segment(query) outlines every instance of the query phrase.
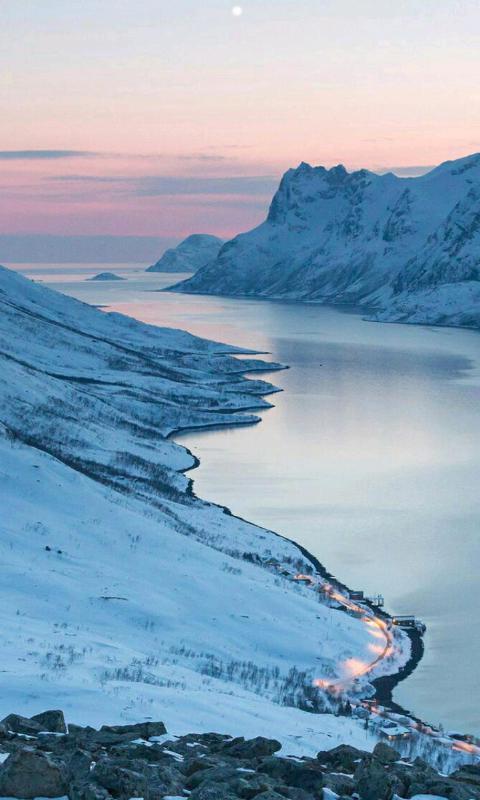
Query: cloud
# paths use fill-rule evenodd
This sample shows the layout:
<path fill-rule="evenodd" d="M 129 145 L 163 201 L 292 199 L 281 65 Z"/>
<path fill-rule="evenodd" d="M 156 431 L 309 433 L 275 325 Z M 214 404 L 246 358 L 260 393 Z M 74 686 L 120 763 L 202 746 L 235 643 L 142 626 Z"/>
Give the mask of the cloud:
<path fill-rule="evenodd" d="M 382 175 L 383 174 L 391 172 L 400 177 L 415 177 L 423 175 L 434 169 L 435 165 L 413 165 L 411 166 L 401 166 L 381 167 L 377 167 L 372 170 Z"/>
<path fill-rule="evenodd" d="M 4 150 L 0 152 L 0 160 L 51 160 L 86 157 L 94 157 L 98 154 L 90 151 L 64 150 Z"/>
<path fill-rule="evenodd" d="M 148 176 L 115 176 L 88 174 L 66 174 L 47 178 L 51 182 L 109 185 L 122 186 L 128 193 L 138 197 L 211 195 L 225 196 L 230 195 L 245 195 L 257 197 L 266 196 L 271 196 L 278 186 L 278 178 L 273 176 L 225 176 L 217 177 L 160 175 Z"/>
<path fill-rule="evenodd" d="M 50 176 L 46 178 L 49 182 L 98 183 L 127 183 L 137 179 L 126 176 L 91 175 L 87 174 L 83 175 L 77 174 L 64 174 L 66 175 Z"/>
<path fill-rule="evenodd" d="M 3 263 L 45 263 L 49 264 L 65 262 L 132 263 L 153 263 L 166 248 L 178 243 L 180 237 L 162 236 L 108 235 L 72 235 L 38 234 L 0 234 L 0 246 Z"/>
<path fill-rule="evenodd" d="M 200 162 L 209 161 L 223 161 L 230 160 L 225 156 L 217 154 L 195 153 L 197 154 L 188 154 L 176 156 L 177 160 L 184 161 L 202 161 Z"/>
<path fill-rule="evenodd" d="M 271 176 L 246 176 L 214 177 L 153 176 L 140 178 L 135 193 L 140 196 L 185 195 L 270 195 L 278 187 L 278 178 Z"/>

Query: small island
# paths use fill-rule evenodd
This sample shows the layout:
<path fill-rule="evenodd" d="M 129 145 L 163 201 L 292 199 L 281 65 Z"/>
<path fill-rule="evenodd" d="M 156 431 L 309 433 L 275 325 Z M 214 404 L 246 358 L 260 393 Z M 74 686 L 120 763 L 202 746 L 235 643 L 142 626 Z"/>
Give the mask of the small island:
<path fill-rule="evenodd" d="M 85 279 L 91 281 L 122 281 L 126 279 L 114 273 L 110 272 L 101 272 L 93 277 Z"/>

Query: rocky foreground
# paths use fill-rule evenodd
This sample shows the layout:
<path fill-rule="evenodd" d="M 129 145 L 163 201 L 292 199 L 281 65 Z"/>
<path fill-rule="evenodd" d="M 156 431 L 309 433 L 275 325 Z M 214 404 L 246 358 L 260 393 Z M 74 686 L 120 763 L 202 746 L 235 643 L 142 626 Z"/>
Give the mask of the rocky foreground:
<path fill-rule="evenodd" d="M 71 800 L 130 800 L 134 798 L 156 800 L 188 797 L 192 800 L 234 800 L 238 798 L 262 800 L 309 800 L 353 797 L 362 800 L 391 800 L 395 797 L 408 798 L 425 795 L 461 800 L 480 799 L 480 765 L 464 766 L 448 777 L 441 775 L 419 758 L 412 763 L 402 759 L 392 747 L 380 742 L 371 754 L 346 745 L 319 752 L 316 758 L 297 758 L 277 756 L 281 746 L 278 741 L 261 737 L 249 740 L 212 733 L 179 737 L 168 735 L 163 722 L 146 722 L 130 725 L 103 726 L 100 730 L 76 725 L 66 725 L 63 712 L 54 710 L 28 718 L 12 714 L 0 722 L 0 796 L 24 798 L 68 796 Z"/>

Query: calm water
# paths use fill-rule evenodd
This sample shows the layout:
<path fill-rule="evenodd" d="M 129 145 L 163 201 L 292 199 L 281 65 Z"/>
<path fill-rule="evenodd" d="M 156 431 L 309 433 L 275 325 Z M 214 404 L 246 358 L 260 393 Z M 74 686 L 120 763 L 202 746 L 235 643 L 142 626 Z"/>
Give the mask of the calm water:
<path fill-rule="evenodd" d="M 479 482 L 480 466 L 480 337 L 476 332 L 368 323 L 356 315 L 314 306 L 151 293 L 172 280 L 166 276 L 144 274 L 142 265 L 106 268 L 130 278 L 128 282 L 107 284 L 84 282 L 85 276 L 106 269 L 104 265 L 45 268 L 23 266 L 22 270 L 62 291 L 92 303 L 108 304 L 117 310 L 152 323 L 181 327 L 204 336 L 268 351 L 291 368 L 271 377 L 285 392 L 272 397 L 276 407 L 264 413 L 261 426 L 185 435 L 178 438 L 201 458 L 201 466 L 193 474 L 198 495 L 227 505 L 236 513 L 301 542 L 333 572 L 352 587 L 385 594 L 388 609 L 397 613 L 415 613 L 427 623 L 426 656 L 417 671 L 396 690 L 396 700 L 431 722 L 480 734 L 479 538 L 480 512 Z"/>

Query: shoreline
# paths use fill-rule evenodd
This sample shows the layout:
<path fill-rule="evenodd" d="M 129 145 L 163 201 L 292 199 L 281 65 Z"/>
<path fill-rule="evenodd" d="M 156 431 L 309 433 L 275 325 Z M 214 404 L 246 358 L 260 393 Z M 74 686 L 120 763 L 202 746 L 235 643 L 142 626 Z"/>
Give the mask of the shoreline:
<path fill-rule="evenodd" d="M 377 703 L 396 713 L 407 716 L 416 722 L 423 722 L 418 717 L 393 700 L 393 692 L 397 685 L 407 679 L 414 671 L 422 659 L 425 649 L 422 637 L 418 631 L 414 630 L 405 631 L 411 642 L 411 652 L 407 663 L 396 672 L 390 675 L 378 677 L 369 681 L 375 690 L 374 698 Z M 264 527 L 233 513 L 229 507 L 214 501 L 205 501 L 197 495 L 194 489 L 194 479 L 189 477 L 186 492 L 188 496 L 200 502 L 206 502 L 222 510 L 224 514 L 239 520 L 293 544 L 312 565 L 316 573 L 323 579 L 329 581 L 333 579 L 338 587 L 347 592 L 351 591 L 349 587 L 330 573 L 322 562 L 302 545 L 296 541 L 288 537 Z M 201 461 L 190 449 L 176 440 L 175 436 L 200 431 L 218 431 L 228 427 L 244 427 L 258 424 L 263 420 L 259 416 L 256 420 L 248 421 L 227 421 L 221 424 L 216 423 L 211 425 L 185 426 L 177 428 L 171 431 L 166 438 L 171 439 L 188 453 L 192 459 L 193 464 L 179 471 L 185 474 L 201 466 Z M 241 411 L 252 410 L 263 411 L 270 410 L 257 406 L 246 409 L 230 410 L 224 410 L 225 418 Z M 273 372 L 288 368 L 276 366 L 270 369 L 246 370 L 243 375 L 254 372 Z M 388 612 L 375 608 L 375 613 L 384 620 L 392 620 L 392 616 Z M 274 389 L 267 394 L 273 394 L 283 390 Z M 272 403 L 270 408 L 276 407 Z M 366 604 L 373 608 L 369 602 Z"/>
<path fill-rule="evenodd" d="M 152 292 L 162 292 L 176 294 L 246 300 L 301 305 L 316 305 L 340 310 L 346 313 L 361 315 L 383 313 L 373 306 L 369 312 L 369 307 L 347 302 L 336 303 L 332 301 L 327 302 L 317 299 L 299 299 L 257 295 L 221 293 L 194 291 L 196 290 L 184 291 L 176 288 L 177 284 L 174 284 L 170 287 L 146 290 Z M 373 322 L 377 324 L 393 324 L 456 330 L 465 330 L 480 333 L 480 329 L 478 326 L 449 323 L 412 321 L 395 319 L 379 319 L 372 316 L 361 316 L 365 322 Z"/>

